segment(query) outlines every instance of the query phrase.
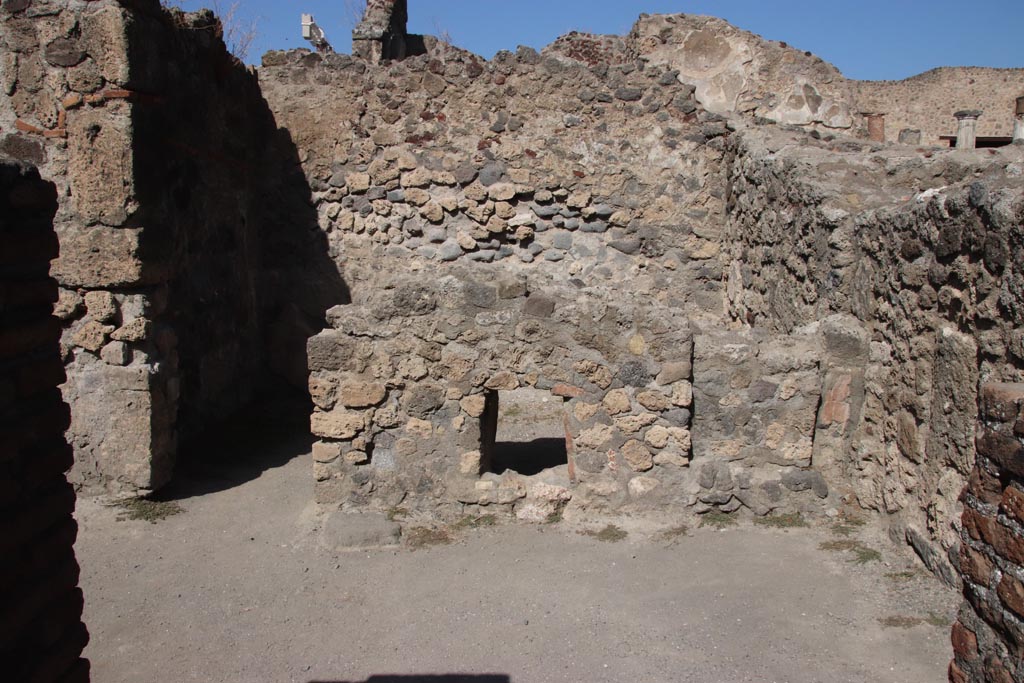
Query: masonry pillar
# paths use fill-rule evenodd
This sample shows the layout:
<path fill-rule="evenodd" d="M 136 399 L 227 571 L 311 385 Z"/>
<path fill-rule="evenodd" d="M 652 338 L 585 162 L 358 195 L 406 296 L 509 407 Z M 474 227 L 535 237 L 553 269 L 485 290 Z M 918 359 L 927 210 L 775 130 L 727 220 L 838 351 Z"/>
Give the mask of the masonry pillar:
<path fill-rule="evenodd" d="M 366 9 L 361 22 L 353 31 L 352 42 L 353 55 L 374 64 L 379 63 L 384 60 L 395 59 L 401 60 L 407 56 L 406 27 L 408 18 L 407 0 L 369 0 L 366 4 Z"/>
<path fill-rule="evenodd" d="M 885 142 L 885 113 L 863 113 L 867 123 L 869 139 L 875 142 Z"/>
<path fill-rule="evenodd" d="M 958 125 L 956 145 L 956 149 L 974 149 L 976 146 L 976 139 L 977 121 L 983 112 L 979 110 L 963 110 L 955 113 L 954 116 L 958 121 Z"/>
<path fill-rule="evenodd" d="M 1015 116 L 1013 136 L 1013 140 L 1016 142 L 1020 142 L 1024 141 L 1024 96 L 1016 98 Z"/>

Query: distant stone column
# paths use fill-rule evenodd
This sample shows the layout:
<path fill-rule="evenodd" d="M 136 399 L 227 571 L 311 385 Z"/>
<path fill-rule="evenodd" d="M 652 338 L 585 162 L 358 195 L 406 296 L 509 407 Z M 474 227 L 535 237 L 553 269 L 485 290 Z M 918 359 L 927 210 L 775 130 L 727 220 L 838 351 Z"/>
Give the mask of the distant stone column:
<path fill-rule="evenodd" d="M 1024 96 L 1016 98 L 1015 118 L 1013 136 L 1013 140 L 1016 142 L 1024 141 Z"/>
<path fill-rule="evenodd" d="M 862 113 L 867 121 L 868 133 L 869 139 L 876 142 L 885 142 L 885 113 Z"/>
<path fill-rule="evenodd" d="M 963 110 L 955 113 L 954 116 L 958 121 L 958 125 L 956 145 L 956 149 L 974 149 L 976 146 L 976 141 L 977 121 L 983 112 L 979 110 Z"/>

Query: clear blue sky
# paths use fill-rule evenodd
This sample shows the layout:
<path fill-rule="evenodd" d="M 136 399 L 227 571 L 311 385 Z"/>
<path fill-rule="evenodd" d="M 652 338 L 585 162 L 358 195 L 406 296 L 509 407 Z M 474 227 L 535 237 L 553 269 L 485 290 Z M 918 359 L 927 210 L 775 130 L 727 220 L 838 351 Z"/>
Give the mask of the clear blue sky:
<path fill-rule="evenodd" d="M 500 49 L 514 50 L 519 44 L 540 48 L 569 30 L 625 34 L 641 12 L 707 14 L 721 17 L 744 29 L 810 51 L 836 65 L 846 76 L 861 79 L 901 79 L 938 66 L 1024 67 L 1024 0 L 850 0 L 842 3 L 832 0 L 528 0 L 409 0 L 410 32 L 436 34 L 439 28 L 448 32 L 455 44 L 489 58 Z M 254 63 L 268 49 L 288 49 L 305 45 L 300 36 L 300 13 L 312 13 L 338 52 L 349 52 L 351 24 L 346 0 L 219 0 L 223 6 L 238 2 L 241 14 L 258 20 L 260 35 L 248 59 Z M 178 0 L 187 10 L 211 4 L 210 0 Z"/>

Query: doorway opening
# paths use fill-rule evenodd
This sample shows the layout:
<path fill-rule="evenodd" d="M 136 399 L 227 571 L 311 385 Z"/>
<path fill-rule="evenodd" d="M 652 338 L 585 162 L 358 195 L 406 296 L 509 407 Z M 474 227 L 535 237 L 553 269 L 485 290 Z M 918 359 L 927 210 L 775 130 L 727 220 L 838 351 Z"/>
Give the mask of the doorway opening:
<path fill-rule="evenodd" d="M 563 417 L 564 413 L 564 399 L 554 396 L 548 391 L 529 388 L 521 388 L 509 391 L 492 391 L 487 394 L 484 412 L 481 417 L 481 452 L 484 471 L 499 474 L 510 471 L 526 476 L 531 476 L 548 469 L 566 465 L 568 461 Z"/>

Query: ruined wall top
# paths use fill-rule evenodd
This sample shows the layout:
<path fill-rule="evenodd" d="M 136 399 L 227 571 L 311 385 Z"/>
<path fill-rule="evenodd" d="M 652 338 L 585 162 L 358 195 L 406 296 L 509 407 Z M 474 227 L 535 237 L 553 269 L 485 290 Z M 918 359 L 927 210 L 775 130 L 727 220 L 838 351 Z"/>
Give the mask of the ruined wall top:
<path fill-rule="evenodd" d="M 809 52 L 742 30 L 719 18 L 687 14 L 643 15 L 627 36 L 601 35 L 571 32 L 542 50 L 543 56 L 592 66 L 632 64 L 638 60 L 676 70 L 680 81 L 695 86 L 697 100 L 706 110 L 719 114 L 748 114 L 782 123 L 868 136 L 867 112 L 876 117 L 878 141 L 896 141 L 902 130 L 920 131 L 921 144 L 947 145 L 942 136 L 955 134 L 954 111 L 979 108 L 989 113 L 980 124 L 978 134 L 984 137 L 1009 137 L 1013 131 L 1014 99 L 1024 93 L 1024 69 L 993 69 L 973 67 L 945 67 L 900 81 L 859 81 L 846 78 L 836 67 Z M 407 0 L 370 0 L 362 22 L 353 33 L 353 54 L 373 64 L 423 53 L 423 37 L 406 35 Z"/>
<path fill-rule="evenodd" d="M 407 0 L 368 0 L 362 20 L 353 31 L 353 54 L 372 63 L 376 63 L 388 59 L 401 59 L 407 56 L 406 26 L 408 21 Z"/>

